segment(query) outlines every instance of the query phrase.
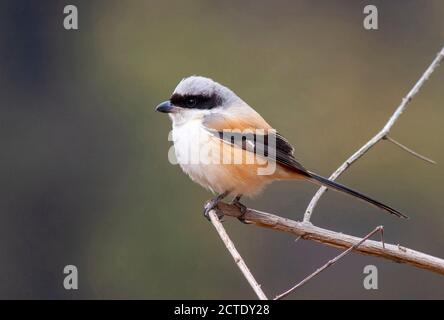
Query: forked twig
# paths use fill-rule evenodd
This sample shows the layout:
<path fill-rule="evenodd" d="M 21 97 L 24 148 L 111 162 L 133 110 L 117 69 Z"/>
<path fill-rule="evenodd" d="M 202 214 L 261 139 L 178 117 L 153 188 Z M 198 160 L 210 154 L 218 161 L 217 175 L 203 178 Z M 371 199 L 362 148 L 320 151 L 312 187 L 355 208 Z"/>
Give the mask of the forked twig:
<path fill-rule="evenodd" d="M 444 58 L 444 46 L 436 57 L 420 78 L 413 87 L 403 99 L 401 103 L 390 118 L 383 128 L 372 138 L 351 156 L 329 177 L 330 180 L 334 180 L 338 177 L 371 148 L 380 141 L 386 137 L 387 137 L 392 127 L 406 108 L 410 102 L 437 67 Z M 321 187 L 311 200 L 304 214 L 304 221 L 309 222 L 314 209 L 320 199 L 327 189 L 326 187 Z M 409 149 L 403 149 L 413 154 L 417 154 Z"/>
<path fill-rule="evenodd" d="M 245 212 L 241 212 L 237 206 L 228 204 L 221 202 L 217 206 L 225 216 L 229 216 L 237 218 L 241 217 L 246 221 L 253 225 L 287 233 L 297 237 L 299 236 L 303 239 L 317 242 L 332 247 L 347 249 L 361 241 L 363 239 L 348 234 L 318 227 L 310 223 L 299 222 L 272 214 L 248 208 Z M 355 252 L 361 254 L 374 256 L 399 263 L 408 264 L 414 267 L 419 268 L 444 275 L 444 259 L 411 249 L 404 246 L 386 243 L 382 244 L 378 241 L 368 240 L 356 248 Z"/>
<path fill-rule="evenodd" d="M 433 160 L 416 152 L 404 145 L 387 135 L 382 139 L 389 141 L 403 150 L 407 152 L 420 159 L 432 164 L 436 164 L 437 163 Z"/>
<path fill-rule="evenodd" d="M 323 271 L 337 262 L 342 258 L 358 247 L 373 235 L 378 232 L 383 233 L 383 226 L 378 226 L 372 231 L 368 234 L 360 241 L 349 248 L 334 258 L 330 260 L 324 265 L 295 285 L 289 289 L 275 297 L 274 300 L 279 300 L 287 296 L 294 291 L 305 284 L 310 280 L 319 274 Z"/>
<path fill-rule="evenodd" d="M 444 260 L 433 256 L 399 246 L 383 243 L 383 227 L 378 227 L 365 237 L 361 239 L 348 235 L 316 227 L 309 222 L 313 211 L 319 200 L 327 189 L 322 186 L 312 199 L 306 210 L 303 223 L 284 218 L 267 213 L 249 209 L 245 212 L 240 212 L 236 206 L 220 203 L 218 206 L 224 214 L 235 217 L 240 217 L 256 225 L 290 233 L 307 240 L 312 240 L 328 245 L 341 248 L 348 248 L 346 250 L 287 291 L 279 295 L 275 299 L 283 298 L 349 253 L 354 250 L 363 254 L 372 255 L 407 264 L 444 275 Z M 426 161 L 434 163 L 434 161 L 423 156 L 406 147 L 388 136 L 391 128 L 426 81 L 444 58 L 444 46 L 431 64 L 406 96 L 385 125 L 378 133 L 344 162 L 328 179 L 334 180 L 344 172 L 351 165 L 382 139 L 386 139 L 408 152 Z M 210 220 L 247 281 L 261 300 L 267 300 L 267 297 L 254 277 L 223 227 L 215 211 L 211 210 L 209 214 Z M 381 234 L 382 244 L 368 239 L 379 230 Z"/>

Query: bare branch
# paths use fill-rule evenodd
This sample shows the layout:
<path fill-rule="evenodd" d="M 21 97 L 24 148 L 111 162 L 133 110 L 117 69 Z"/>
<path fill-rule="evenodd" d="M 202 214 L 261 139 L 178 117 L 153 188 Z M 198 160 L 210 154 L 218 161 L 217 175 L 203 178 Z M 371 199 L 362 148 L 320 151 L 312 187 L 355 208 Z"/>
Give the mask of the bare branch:
<path fill-rule="evenodd" d="M 417 93 L 426 81 L 438 66 L 444 57 L 444 47 L 443 47 L 431 64 L 426 70 L 407 95 L 403 98 L 401 103 L 385 125 L 379 132 L 357 151 L 344 162 L 329 178 L 330 180 L 334 180 L 339 176 L 352 164 L 367 152 L 371 148 L 381 140 L 388 135 L 392 127 L 407 107 L 409 103 Z M 323 195 L 328 188 L 321 187 L 314 196 L 308 206 L 304 215 L 304 221 L 309 223 L 313 211 L 322 195 Z"/>
<path fill-rule="evenodd" d="M 226 247 L 232 256 L 237 265 L 260 300 L 269 300 L 261 288 L 260 284 L 258 284 L 251 272 L 241 256 L 235 247 L 233 243 L 226 232 L 215 211 L 213 209 L 208 213 L 212 223 Z"/>
<path fill-rule="evenodd" d="M 416 152 L 404 145 L 387 135 L 382 139 L 389 141 L 405 151 L 420 159 L 432 164 L 436 164 L 437 163 L 433 160 Z"/>
<path fill-rule="evenodd" d="M 323 271 L 337 262 L 342 258 L 358 247 L 373 235 L 378 232 L 383 232 L 383 226 L 378 226 L 372 231 L 368 234 L 360 241 L 349 248 L 334 258 L 330 260 L 324 265 L 295 285 L 281 294 L 277 295 L 273 300 L 279 300 L 287 296 L 298 288 L 302 286 L 317 275 Z M 384 247 L 384 243 L 383 244 Z"/>
<path fill-rule="evenodd" d="M 362 239 L 357 237 L 317 227 L 308 222 L 299 222 L 267 213 L 248 208 L 244 216 L 236 206 L 220 202 L 218 207 L 225 216 L 241 217 L 252 224 L 259 226 L 292 234 L 300 237 L 305 240 L 312 240 L 330 246 L 347 249 L 359 243 Z M 408 264 L 418 268 L 424 269 L 444 275 L 444 260 L 439 258 L 398 245 L 388 244 L 382 245 L 381 242 L 368 240 L 355 249 L 355 252 L 387 259 L 395 262 Z"/>
<path fill-rule="evenodd" d="M 289 233 L 294 235 L 299 239 L 311 240 L 339 248 L 345 248 L 346 250 L 287 291 L 279 295 L 275 299 L 283 298 L 349 253 L 354 250 L 362 254 L 375 256 L 397 262 L 407 264 L 444 275 L 444 260 L 439 258 L 403 247 L 399 245 L 385 244 L 383 237 L 383 227 L 378 227 L 362 239 L 352 236 L 317 227 L 309 222 L 313 211 L 319 200 L 328 188 L 321 187 L 312 199 L 305 212 L 303 222 L 299 222 L 267 213 L 249 209 L 245 212 L 241 212 L 237 206 L 219 202 L 218 207 L 224 215 L 240 218 L 259 226 Z M 381 140 L 386 139 L 404 150 L 421 159 L 432 163 L 436 162 L 417 153 L 398 142 L 388 136 L 391 129 L 410 102 L 437 67 L 444 57 L 444 46 L 431 64 L 404 98 L 383 128 L 364 145 L 346 160 L 328 179 L 334 180 L 344 172 L 350 166 Z M 263 300 L 267 298 L 232 242 L 221 223 L 216 212 L 212 210 L 209 214 L 212 223 L 241 271 L 259 298 Z M 380 230 L 381 233 L 381 243 L 367 239 Z"/>

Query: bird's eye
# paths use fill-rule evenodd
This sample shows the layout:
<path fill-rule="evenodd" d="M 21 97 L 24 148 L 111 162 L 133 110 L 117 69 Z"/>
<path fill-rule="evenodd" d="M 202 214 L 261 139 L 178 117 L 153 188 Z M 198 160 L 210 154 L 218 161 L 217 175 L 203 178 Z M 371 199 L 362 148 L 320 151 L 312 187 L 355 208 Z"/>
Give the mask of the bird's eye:
<path fill-rule="evenodd" d="M 191 108 L 195 106 L 197 102 L 198 101 L 194 98 L 187 98 L 185 102 L 186 102 L 186 106 L 189 108 Z"/>

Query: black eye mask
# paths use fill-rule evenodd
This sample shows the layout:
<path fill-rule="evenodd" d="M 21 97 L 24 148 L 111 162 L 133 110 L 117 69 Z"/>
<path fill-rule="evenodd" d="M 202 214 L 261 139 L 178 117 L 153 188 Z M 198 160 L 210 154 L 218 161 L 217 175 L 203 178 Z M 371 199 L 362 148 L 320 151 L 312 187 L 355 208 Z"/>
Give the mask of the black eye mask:
<path fill-rule="evenodd" d="M 222 100 L 219 96 L 215 94 L 211 95 L 182 95 L 176 93 L 171 96 L 170 101 L 172 105 L 183 108 L 194 109 L 199 109 L 203 110 L 208 109 L 212 109 L 222 104 Z"/>

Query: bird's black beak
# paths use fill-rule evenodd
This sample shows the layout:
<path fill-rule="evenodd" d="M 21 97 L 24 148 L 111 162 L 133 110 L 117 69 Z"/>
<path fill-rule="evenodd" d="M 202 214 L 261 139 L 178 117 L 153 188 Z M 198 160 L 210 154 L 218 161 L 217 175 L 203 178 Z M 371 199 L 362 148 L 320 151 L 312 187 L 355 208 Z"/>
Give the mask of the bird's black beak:
<path fill-rule="evenodd" d="M 161 112 L 164 113 L 170 113 L 172 112 L 174 108 L 169 100 L 163 102 L 156 107 L 155 111 Z"/>

